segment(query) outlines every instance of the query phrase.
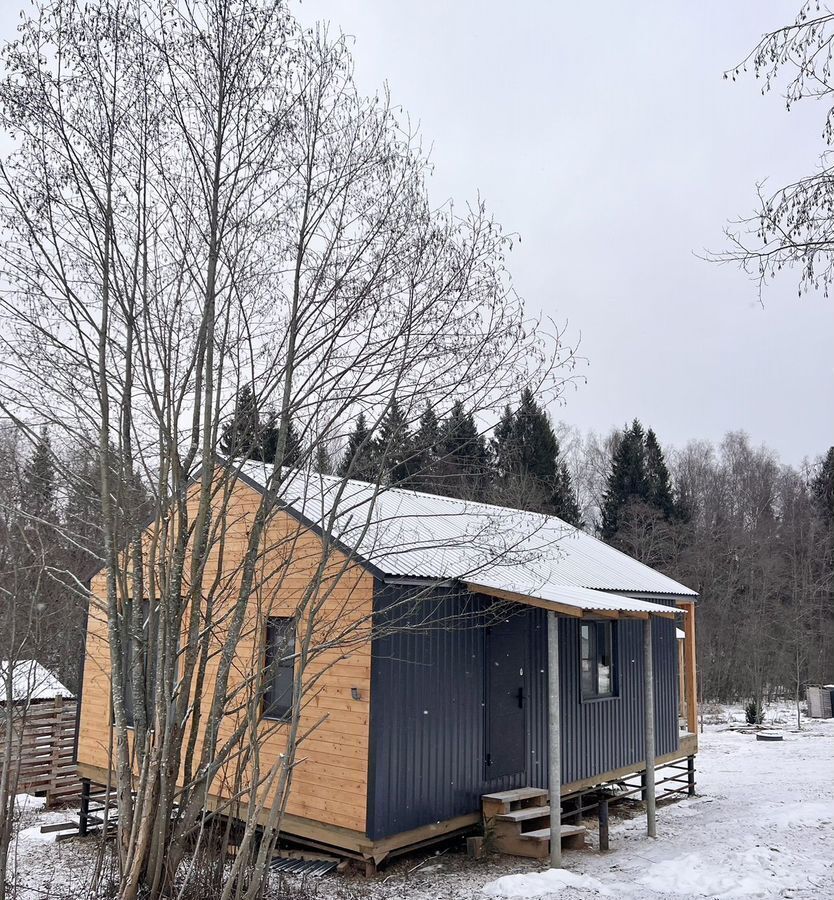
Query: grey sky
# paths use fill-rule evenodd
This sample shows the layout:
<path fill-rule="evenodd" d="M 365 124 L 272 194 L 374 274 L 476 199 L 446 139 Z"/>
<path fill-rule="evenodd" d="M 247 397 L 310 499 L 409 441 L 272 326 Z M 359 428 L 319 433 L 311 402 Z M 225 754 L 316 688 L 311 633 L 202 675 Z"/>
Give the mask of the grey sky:
<path fill-rule="evenodd" d="M 579 427 L 603 430 L 637 416 L 656 429 L 662 442 L 680 445 L 694 437 L 718 440 L 727 430 L 741 428 L 777 449 L 787 463 L 818 455 L 834 442 L 834 368 L 832 364 L 832 302 L 816 296 L 797 300 L 796 281 L 789 273 L 769 290 L 761 308 L 755 286 L 740 271 L 700 261 L 694 252 L 722 246 L 722 224 L 753 209 L 756 181 L 767 178 L 774 187 L 813 168 L 821 148 L 822 106 L 797 107 L 788 115 L 778 94 L 763 97 L 753 77 L 734 83 L 722 81 L 722 70 L 740 60 L 762 32 L 791 19 L 799 2 L 702 0 L 698 2 L 582 3 L 423 0 L 420 4 L 372 0 L 307 0 L 301 8 L 304 19 L 325 18 L 355 37 L 356 72 L 361 88 L 370 93 L 387 80 L 394 98 L 421 126 L 425 142 L 433 144 L 433 197 L 464 202 L 479 191 L 503 226 L 523 236 L 509 260 L 516 286 L 531 307 L 568 323 L 588 360 L 586 385 L 568 393 L 565 406 L 551 414 Z"/>
<path fill-rule="evenodd" d="M 437 167 L 430 190 L 438 202 L 452 196 L 460 205 L 480 193 L 503 226 L 522 235 L 509 260 L 516 286 L 531 308 L 568 324 L 571 337 L 580 338 L 587 383 L 567 393 L 565 406 L 550 411 L 574 426 L 604 431 L 636 416 L 656 429 L 663 443 L 681 445 L 691 438 L 719 439 L 727 430 L 742 428 L 793 463 L 822 452 L 834 442 L 833 302 L 816 296 L 797 300 L 795 278 L 788 274 L 768 291 L 762 309 L 753 283 L 737 270 L 705 263 L 693 255 L 705 247 L 720 248 L 724 221 L 753 209 L 756 181 L 767 178 L 774 187 L 813 168 L 821 148 L 822 106 L 800 106 L 788 115 L 778 94 L 762 97 L 752 76 L 735 84 L 721 80 L 722 70 L 741 59 L 761 32 L 791 19 L 800 0 L 701 0 L 697 2 L 581 3 L 424 0 L 419 4 L 381 0 L 307 0 L 300 8 L 304 20 L 324 18 L 354 37 L 357 75 L 361 89 L 371 93 L 387 81 L 394 100 L 419 122 Z M 19 2 L 0 5 L 0 39 L 14 38 Z"/>

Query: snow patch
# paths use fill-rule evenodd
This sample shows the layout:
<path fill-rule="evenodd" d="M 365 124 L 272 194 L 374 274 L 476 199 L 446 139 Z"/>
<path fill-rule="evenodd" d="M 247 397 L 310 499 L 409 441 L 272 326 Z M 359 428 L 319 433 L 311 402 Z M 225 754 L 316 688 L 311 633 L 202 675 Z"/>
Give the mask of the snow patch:
<path fill-rule="evenodd" d="M 19 831 L 17 835 L 17 841 L 19 845 L 46 844 L 55 843 L 56 833 L 42 833 L 40 824 Z"/>
<path fill-rule="evenodd" d="M 562 869 L 549 869 L 543 872 L 514 874 L 501 877 L 485 885 L 482 890 L 485 895 L 491 897 L 524 898 L 555 894 L 567 888 L 595 892 L 601 895 L 614 896 L 601 882 L 589 876 L 578 874 Z"/>
<path fill-rule="evenodd" d="M 38 797 L 26 793 L 16 794 L 15 801 L 16 810 L 20 813 L 34 811 L 45 807 L 46 801 L 46 797 Z"/>
<path fill-rule="evenodd" d="M 834 819 L 834 805 L 830 802 L 806 802 L 787 805 L 776 813 L 772 820 L 777 826 L 810 827 L 818 827 L 824 824 L 831 824 Z"/>
<path fill-rule="evenodd" d="M 645 874 L 638 877 L 637 884 L 661 895 L 676 895 L 690 897 L 708 897 L 717 900 L 733 900 L 737 898 L 781 896 L 783 892 L 805 887 L 807 882 L 802 873 L 793 870 L 779 859 L 780 853 L 774 848 L 761 848 L 746 849 L 742 858 L 715 860 L 704 854 L 695 852 L 653 863 Z"/>

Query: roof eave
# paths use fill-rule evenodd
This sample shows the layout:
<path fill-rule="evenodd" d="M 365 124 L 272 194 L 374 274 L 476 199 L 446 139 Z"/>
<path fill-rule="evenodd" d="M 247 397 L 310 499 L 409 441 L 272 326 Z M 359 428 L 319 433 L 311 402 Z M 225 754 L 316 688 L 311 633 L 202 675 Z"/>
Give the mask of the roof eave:
<path fill-rule="evenodd" d="M 603 593 L 612 594 L 616 594 L 634 599 L 681 602 L 696 602 L 701 598 L 697 592 L 685 593 L 667 592 L 635 591 L 619 589 L 603 588 L 592 588 L 592 590 L 597 590 Z"/>

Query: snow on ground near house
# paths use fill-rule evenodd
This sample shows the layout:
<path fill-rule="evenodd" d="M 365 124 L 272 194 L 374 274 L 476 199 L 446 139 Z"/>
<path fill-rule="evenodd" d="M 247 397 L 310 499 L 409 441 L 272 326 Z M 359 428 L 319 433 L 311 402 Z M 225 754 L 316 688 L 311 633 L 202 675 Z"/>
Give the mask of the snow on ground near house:
<path fill-rule="evenodd" d="M 355 894 L 375 900 L 449 898 L 489 898 L 556 897 L 568 900 L 606 896 L 638 900 L 685 900 L 689 898 L 790 898 L 794 900 L 827 900 L 834 897 L 834 720 L 804 720 L 802 733 L 790 732 L 793 721 L 788 710 L 769 712 L 766 723 L 785 730 L 783 742 L 762 742 L 730 728 L 730 721 L 740 725 L 744 716 L 737 710 L 722 714 L 720 724 L 706 725 L 696 762 L 698 796 L 659 807 L 657 841 L 645 837 L 645 816 L 611 822 L 611 851 L 603 856 L 596 851 L 565 851 L 563 871 L 550 870 L 535 861 L 497 856 L 475 863 L 445 854 L 406 874 L 418 861 L 397 865 L 398 874 L 381 883 L 375 881 Z M 327 885 L 336 896 L 336 881 L 329 881 Z"/>
<path fill-rule="evenodd" d="M 373 880 L 342 876 L 326 878 L 300 892 L 298 897 L 315 895 L 322 900 L 413 900 L 548 897 L 571 900 L 608 896 L 637 900 L 685 900 L 689 898 L 787 898 L 791 900 L 825 900 L 834 896 L 834 720 L 805 720 L 800 733 L 790 731 L 790 718 L 782 713 L 783 742 L 760 742 L 727 726 L 732 715 L 723 715 L 701 735 L 697 764 L 698 796 L 658 808 L 658 840 L 646 838 L 644 814 L 630 819 L 615 818 L 612 808 L 611 851 L 603 856 L 595 850 L 564 852 L 564 871 L 549 871 L 537 861 L 491 855 L 482 861 L 470 861 L 462 853 L 451 850 L 403 857 Z M 91 839 L 55 842 L 53 835 L 40 835 L 39 825 L 71 818 L 67 812 L 44 812 L 36 800 L 21 811 L 16 840 L 12 848 L 17 868 L 16 900 L 86 898 L 95 846 Z M 289 879 L 287 897 L 299 882 Z"/>
<path fill-rule="evenodd" d="M 12 886 L 10 896 L 18 900 L 64 900 L 89 897 L 88 887 L 92 870 L 92 855 L 94 850 L 93 841 L 57 843 L 55 833 L 41 834 L 41 825 L 70 821 L 75 817 L 77 822 L 77 810 L 44 810 L 45 799 L 26 795 L 17 795 L 15 807 L 15 833 L 11 844 L 8 871 L 8 881 Z"/>

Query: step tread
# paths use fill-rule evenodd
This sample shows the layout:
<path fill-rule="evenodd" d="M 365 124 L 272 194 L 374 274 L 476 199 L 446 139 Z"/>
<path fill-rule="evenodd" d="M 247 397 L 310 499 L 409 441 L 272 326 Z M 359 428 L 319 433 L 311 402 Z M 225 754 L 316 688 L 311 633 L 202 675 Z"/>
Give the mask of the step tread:
<path fill-rule="evenodd" d="M 482 795 L 482 800 L 497 802 L 512 802 L 549 796 L 547 789 L 539 789 L 526 787 L 505 791 Z"/>
<path fill-rule="evenodd" d="M 525 839 L 540 840 L 549 840 L 551 835 L 550 827 L 527 832 L 522 832 L 519 837 Z M 561 837 L 567 837 L 580 834 L 584 834 L 586 830 L 585 826 L 565 825 L 561 825 Z"/>
<path fill-rule="evenodd" d="M 500 821 L 509 821 L 518 822 L 550 816 L 550 805 L 544 806 L 528 807 L 497 814 L 494 818 Z"/>

